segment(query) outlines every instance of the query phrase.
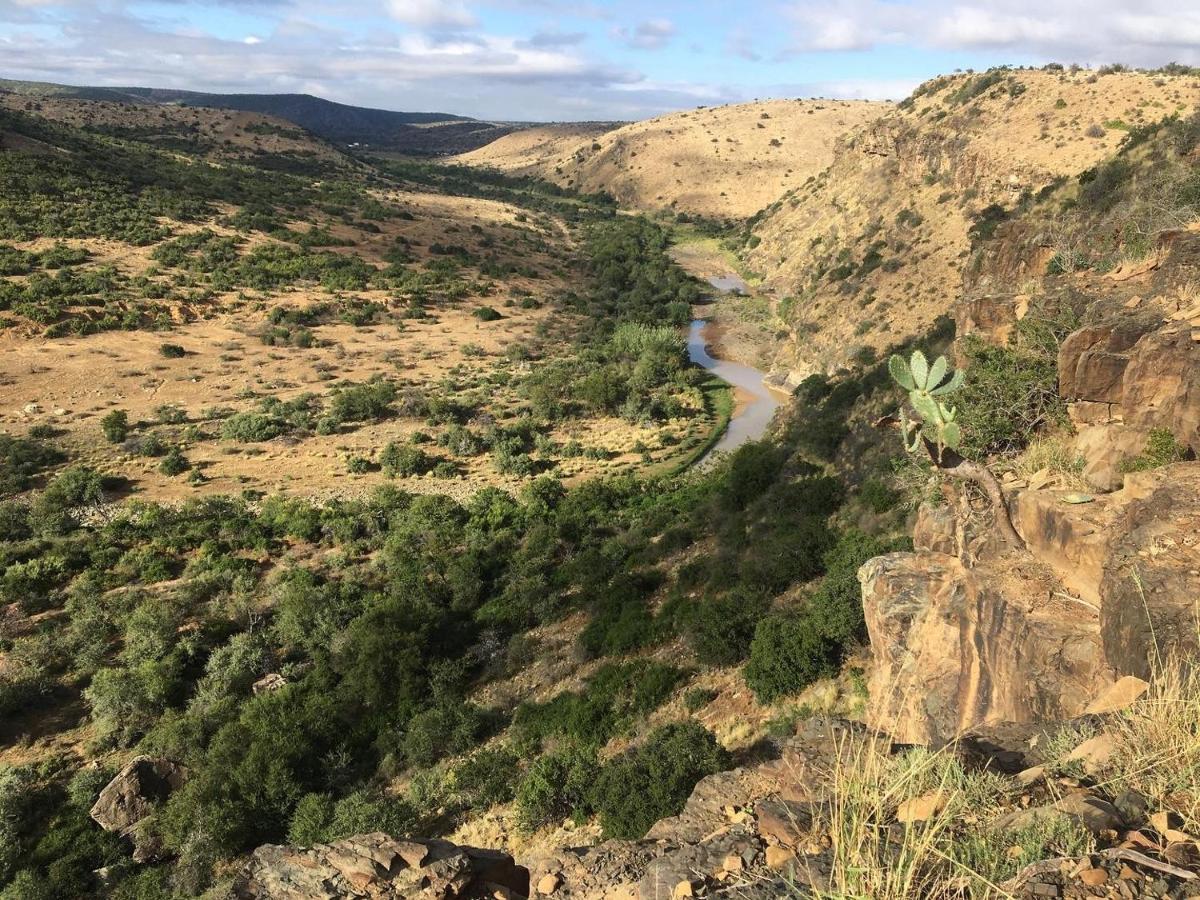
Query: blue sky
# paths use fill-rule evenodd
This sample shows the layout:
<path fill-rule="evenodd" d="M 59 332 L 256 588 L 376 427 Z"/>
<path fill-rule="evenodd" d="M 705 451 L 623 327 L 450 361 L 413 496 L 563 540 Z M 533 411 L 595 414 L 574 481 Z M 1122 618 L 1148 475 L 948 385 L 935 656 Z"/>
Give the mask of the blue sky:
<path fill-rule="evenodd" d="M 903 98 L 921 80 L 953 69 L 1054 61 L 1155 66 L 1171 61 L 1200 64 L 1200 0 L 1010 0 L 988 3 L 950 0 L 780 0 L 776 2 L 667 2 L 524 0 L 84 0 L 0 0 L 0 76 L 81 84 L 129 85 L 251 92 L 303 91 L 350 103 L 405 110 L 434 110 L 501 119 L 534 120 L 631 119 L 683 108 L 767 97 Z"/>

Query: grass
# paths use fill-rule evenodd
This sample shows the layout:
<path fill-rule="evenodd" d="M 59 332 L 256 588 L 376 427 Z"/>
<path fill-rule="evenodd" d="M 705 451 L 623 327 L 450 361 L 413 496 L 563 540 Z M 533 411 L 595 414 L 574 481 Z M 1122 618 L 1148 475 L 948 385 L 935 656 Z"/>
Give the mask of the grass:
<path fill-rule="evenodd" d="M 1152 680 L 1150 689 L 1141 699 L 1115 717 L 1107 730 L 1115 739 L 1118 748 L 1112 759 L 1120 761 L 1120 768 L 1108 775 L 1111 790 L 1133 789 L 1152 799 L 1163 809 L 1175 812 L 1183 819 L 1183 831 L 1193 834 L 1200 832 L 1200 729 L 1200 670 L 1194 662 L 1168 657 Z"/>
<path fill-rule="evenodd" d="M 1083 476 L 1084 460 L 1073 450 L 1070 436 L 1063 432 L 1057 432 L 1034 438 L 1014 464 L 1014 473 L 1027 480 L 1045 469 L 1051 478 L 1059 478 L 1063 489 L 1081 491 L 1086 490 L 1088 486 Z"/>
<path fill-rule="evenodd" d="M 713 416 L 714 424 L 707 436 L 683 455 L 662 465 L 658 470 L 652 469 L 645 470 L 647 474 L 672 476 L 682 473 L 700 461 L 720 440 L 729 426 L 734 408 L 734 391 L 730 385 L 715 375 L 710 375 L 700 387 L 703 394 L 706 412 Z"/>

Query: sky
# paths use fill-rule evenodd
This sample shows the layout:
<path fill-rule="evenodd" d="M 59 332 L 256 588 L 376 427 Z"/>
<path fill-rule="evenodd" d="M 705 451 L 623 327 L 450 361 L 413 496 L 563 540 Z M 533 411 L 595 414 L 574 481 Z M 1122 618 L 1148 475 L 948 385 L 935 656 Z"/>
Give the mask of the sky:
<path fill-rule="evenodd" d="M 164 87 L 222 92 L 305 92 L 346 103 L 407 111 L 439 111 L 500 120 L 538 121 L 639 119 L 683 108 L 773 97 L 904 98 L 921 80 L 958 69 L 1051 62 L 1156 66 L 1173 61 L 1200 65 L 1200 0 L 1005 0 L 1001 2 L 950 2 L 946 0 L 741 0 L 607 0 L 137 0 L 0 0 L 0 77 L 92 85 Z"/>

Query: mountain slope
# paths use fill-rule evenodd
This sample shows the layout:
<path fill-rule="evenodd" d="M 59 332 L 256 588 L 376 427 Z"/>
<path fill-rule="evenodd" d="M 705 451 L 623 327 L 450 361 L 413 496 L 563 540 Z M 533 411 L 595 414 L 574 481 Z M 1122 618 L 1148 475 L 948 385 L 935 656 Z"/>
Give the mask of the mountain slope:
<path fill-rule="evenodd" d="M 459 158 L 459 162 L 544 178 L 585 192 L 609 192 L 621 205 L 644 210 L 669 209 L 712 218 L 745 219 L 829 165 L 835 140 L 843 134 L 878 117 L 890 108 L 888 104 L 851 101 L 776 100 L 685 111 L 599 133 L 605 126 L 553 126 L 512 134 Z"/>
<path fill-rule="evenodd" d="M 1096 73 L 1050 68 L 1038 71 L 997 69 L 985 73 L 948 76 L 926 83 L 890 114 L 848 136 L 837 148 L 832 165 L 809 185 L 792 190 L 757 217 L 745 235 L 744 261 L 762 276 L 793 336 L 779 358 L 779 368 L 791 370 L 793 382 L 814 371 L 832 371 L 858 355 L 882 348 L 905 336 L 922 332 L 937 316 L 947 313 L 958 295 L 975 236 L 986 236 L 1002 212 L 1060 179 L 1077 175 L 1113 152 L 1132 128 L 1195 108 L 1197 94 L 1194 76 L 1128 72 Z"/>
<path fill-rule="evenodd" d="M 352 106 L 305 94 L 222 94 L 140 87 L 79 87 L 47 83 L 0 80 L 0 89 L 24 97 L 45 97 L 162 106 L 169 105 L 227 109 L 271 115 L 292 123 L 336 144 L 365 144 L 375 149 L 422 154 L 438 154 L 460 152 L 477 147 L 511 131 L 512 127 L 450 114 L 434 112 L 403 112 Z"/>

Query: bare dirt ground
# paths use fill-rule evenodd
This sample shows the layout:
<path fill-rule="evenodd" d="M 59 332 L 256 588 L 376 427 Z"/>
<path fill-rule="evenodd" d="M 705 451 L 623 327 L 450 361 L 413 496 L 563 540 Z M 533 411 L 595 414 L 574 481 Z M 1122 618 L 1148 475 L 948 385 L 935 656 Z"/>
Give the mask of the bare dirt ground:
<path fill-rule="evenodd" d="M 513 275 L 487 280 L 467 267 L 461 274 L 482 293 L 433 303 L 426 318 L 406 318 L 407 300 L 376 289 L 337 295 L 309 285 L 272 292 L 233 291 L 199 304 L 172 304 L 173 328 L 45 338 L 32 326 L 16 325 L 0 331 L 0 429 L 19 436 L 40 423 L 61 431 L 57 440 L 74 460 L 131 480 L 138 497 L 171 502 L 199 495 L 250 491 L 322 498 L 362 496 L 387 479 L 380 470 L 351 473 L 350 459 L 374 460 L 387 442 L 406 442 L 419 432 L 434 439 L 446 429 L 416 418 L 394 417 L 328 435 L 287 436 L 259 443 L 239 443 L 220 437 L 221 418 L 256 408 L 264 397 L 286 401 L 308 393 L 324 396 L 334 384 L 382 377 L 427 394 L 471 398 L 485 414 L 501 422 L 520 413 L 519 379 L 545 360 L 571 352 L 572 321 L 557 311 L 556 299 L 571 279 L 560 254 L 570 249 L 570 235 L 561 221 L 498 202 L 434 194 L 390 193 L 414 217 L 380 223 L 377 234 L 335 222 L 330 231 L 353 246 L 331 248 L 382 265 L 384 255 L 402 237 L 417 267 L 434 257 L 429 248 L 439 242 L 516 259 L 539 270 L 539 278 Z M 667 465 L 684 451 L 689 437 L 705 434 L 713 426 L 697 397 L 696 414 L 648 428 L 613 418 L 574 419 L 558 424 L 548 435 L 554 442 L 605 451 L 607 459 L 579 455 L 554 460 L 552 471 L 568 482 L 598 474 L 630 471 L 648 464 Z M 336 321 L 311 326 L 312 346 L 269 345 L 263 340 L 272 310 L 296 310 L 328 302 L 381 305 L 386 311 L 377 323 L 358 326 Z M 113 409 L 127 410 L 134 435 L 158 434 L 170 444 L 180 444 L 202 480 L 162 474 L 158 457 L 140 455 L 104 440 L 99 421 Z M 464 497 L 487 485 L 516 491 L 529 479 L 498 474 L 490 452 L 454 460 L 460 470 L 456 477 L 417 476 L 395 480 L 407 490 Z M 73 240 L 64 243 L 90 251 L 89 267 L 112 265 L 129 276 L 154 270 L 149 250 L 111 241 Z M 435 462 L 452 456 L 433 440 L 421 446 Z M 497 310 L 503 318 L 485 323 L 473 314 L 483 304 Z M 176 343 L 187 352 L 182 358 L 164 358 L 159 347 Z M 161 423 L 162 408 L 183 410 L 183 422 Z M 54 241 L 41 240 L 14 244 L 22 250 L 45 250 Z M 510 354 L 518 346 L 528 351 L 529 362 Z M 247 246 L 269 240 L 256 234 Z M 178 232 L 196 231 L 199 225 L 185 225 Z M 233 232 L 209 222 L 217 233 Z"/>
<path fill-rule="evenodd" d="M 650 211 L 664 209 L 710 217 L 745 219 L 830 165 L 834 144 L 841 136 L 891 109 L 890 104 L 853 101 L 773 100 L 681 112 L 597 133 L 597 129 L 572 125 L 543 127 L 506 136 L 476 151 L 456 157 L 453 161 L 539 177 L 586 192 L 608 192 L 624 207 Z"/>

